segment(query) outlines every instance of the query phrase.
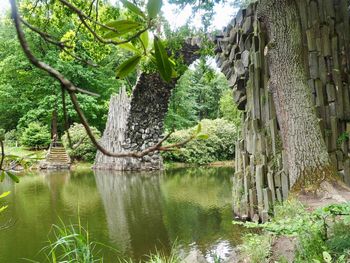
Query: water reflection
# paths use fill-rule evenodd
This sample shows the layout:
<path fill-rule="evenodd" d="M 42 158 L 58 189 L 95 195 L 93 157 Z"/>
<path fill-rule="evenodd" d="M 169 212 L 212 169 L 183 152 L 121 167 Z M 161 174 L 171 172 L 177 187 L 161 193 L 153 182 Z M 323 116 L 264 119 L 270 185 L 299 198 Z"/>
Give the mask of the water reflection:
<path fill-rule="evenodd" d="M 76 223 L 79 216 L 83 225 L 87 226 L 93 240 L 97 240 L 118 250 L 125 257 L 139 260 L 157 249 L 169 254 L 172 245 L 176 242 L 183 254 L 200 253 L 209 260 L 214 252 L 223 258 L 227 256 L 238 242 L 242 231 L 232 224 L 230 176 L 234 173 L 231 168 L 185 168 L 168 170 L 164 172 L 131 173 L 119 172 L 82 170 L 59 172 L 35 172 L 22 176 L 19 184 L 14 184 L 10 179 L 0 184 L 0 192 L 11 190 L 11 194 L 7 199 L 9 207 L 0 217 L 0 225 L 10 218 L 18 220 L 13 227 L 5 231 L 0 231 L 0 262 L 21 262 L 20 258 L 28 258 L 43 262 L 43 255 L 37 253 L 44 246 L 52 224 L 58 224 L 61 218 L 65 223 Z M 109 250 L 101 250 L 106 262 L 115 262 L 116 253 Z"/>
<path fill-rule="evenodd" d="M 132 256 L 138 258 L 154 250 L 157 245 L 170 247 L 163 221 L 160 196 L 160 188 L 161 172 L 130 173 L 106 171 L 95 171 L 95 176 L 97 187 L 101 195 L 105 210 L 111 240 L 124 252 L 131 252 Z"/>

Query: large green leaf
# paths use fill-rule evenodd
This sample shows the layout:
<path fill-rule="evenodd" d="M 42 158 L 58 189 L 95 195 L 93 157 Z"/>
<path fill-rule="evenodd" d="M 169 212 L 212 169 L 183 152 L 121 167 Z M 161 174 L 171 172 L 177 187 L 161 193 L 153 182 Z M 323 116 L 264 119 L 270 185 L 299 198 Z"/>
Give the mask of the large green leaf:
<path fill-rule="evenodd" d="M 3 206 L 1 207 L 0 208 L 0 212 L 4 211 L 8 206 Z"/>
<path fill-rule="evenodd" d="M 5 192 L 0 195 L 0 199 L 5 197 L 9 195 L 10 193 L 10 191 L 6 191 L 8 192 Z"/>
<path fill-rule="evenodd" d="M 5 171 L 1 171 L 0 176 L 0 182 L 3 182 L 5 178 Z"/>
<path fill-rule="evenodd" d="M 129 73 L 135 69 L 139 62 L 141 58 L 141 56 L 140 55 L 136 55 L 125 61 L 117 68 L 116 75 L 118 78 L 122 78 L 126 77 Z"/>
<path fill-rule="evenodd" d="M 134 4 L 126 0 L 121 0 L 121 1 L 125 7 L 129 9 L 129 10 L 137 15 L 138 15 L 146 19 L 146 18 L 145 14 L 141 11 L 139 7 L 138 7 Z"/>
<path fill-rule="evenodd" d="M 105 31 L 104 38 L 110 39 L 113 38 L 130 33 L 139 29 L 143 26 L 139 23 L 134 21 L 128 20 L 118 20 L 116 21 L 112 21 L 106 24 L 107 26 L 115 29 L 116 31 L 117 32 L 103 28 L 102 31 Z"/>
<path fill-rule="evenodd" d="M 155 52 L 156 64 L 160 73 L 161 77 L 166 81 L 168 82 L 171 80 L 172 72 L 172 67 L 167 53 L 161 41 L 158 37 L 154 36 L 154 48 Z"/>
<path fill-rule="evenodd" d="M 19 178 L 14 174 L 10 172 L 6 172 L 6 173 L 14 182 L 19 183 Z"/>
<path fill-rule="evenodd" d="M 153 19 L 154 18 L 159 14 L 162 4 L 162 0 L 149 0 L 147 4 L 147 8 L 149 19 Z"/>
<path fill-rule="evenodd" d="M 128 43 L 119 44 L 118 47 L 122 48 L 129 51 L 133 52 L 137 54 L 139 54 L 142 52 L 130 42 L 126 42 Z M 121 42 L 125 40 L 118 38 L 114 38 L 112 39 L 118 42 Z"/>
<path fill-rule="evenodd" d="M 145 49 L 147 50 L 149 45 L 149 35 L 148 31 L 143 32 L 140 36 L 140 40 L 142 43 Z"/>

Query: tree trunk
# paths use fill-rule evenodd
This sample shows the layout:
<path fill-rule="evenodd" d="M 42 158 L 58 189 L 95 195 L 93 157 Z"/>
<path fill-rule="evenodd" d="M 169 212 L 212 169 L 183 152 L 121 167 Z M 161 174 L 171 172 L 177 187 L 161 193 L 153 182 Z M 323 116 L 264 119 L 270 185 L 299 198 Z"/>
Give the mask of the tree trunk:
<path fill-rule="evenodd" d="M 308 85 L 305 63 L 302 51 L 302 35 L 298 9 L 297 4 L 295 0 L 261 0 L 258 9 L 258 18 L 266 28 L 269 39 L 269 43 L 265 52 L 269 64 L 270 74 L 270 78 L 269 87 L 273 95 L 277 116 L 281 131 L 283 148 L 287 155 L 290 184 L 294 190 L 307 190 L 310 186 L 314 189 L 318 187 L 326 178 L 332 178 L 336 172 L 331 163 L 318 121 L 312 99 L 311 89 Z"/>

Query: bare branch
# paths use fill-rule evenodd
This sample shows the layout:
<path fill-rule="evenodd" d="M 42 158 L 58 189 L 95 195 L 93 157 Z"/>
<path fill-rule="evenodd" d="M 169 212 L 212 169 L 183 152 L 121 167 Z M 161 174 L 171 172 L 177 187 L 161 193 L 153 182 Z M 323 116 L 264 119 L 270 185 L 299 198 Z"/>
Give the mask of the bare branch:
<path fill-rule="evenodd" d="M 163 150 L 169 151 L 173 147 L 177 148 L 185 144 L 194 138 L 193 136 L 187 140 L 181 143 L 166 146 L 162 147 L 162 143 L 168 138 L 169 138 L 170 134 L 166 136 L 156 144 L 142 151 L 138 151 L 115 153 L 109 151 L 102 146 L 101 145 L 94 136 L 92 131 L 84 114 L 80 107 L 78 100 L 75 93 L 81 91 L 81 89 L 77 87 L 71 82 L 63 76 L 60 72 L 43 62 L 38 60 L 33 54 L 30 49 L 21 26 L 21 21 L 19 16 L 17 7 L 16 0 L 10 0 L 12 13 L 12 18 L 13 18 L 19 41 L 25 54 L 31 63 L 35 66 L 45 71 L 60 82 L 62 87 L 67 91 L 71 99 L 73 106 L 79 117 L 90 139 L 97 149 L 107 156 L 114 157 L 134 157 L 139 158 L 144 156 L 152 152 Z M 60 0 L 61 2 L 66 0 Z"/>
<path fill-rule="evenodd" d="M 16 0 L 10 0 L 12 12 L 12 17 L 15 23 L 18 38 L 22 48 L 25 54 L 31 63 L 35 66 L 45 71 L 50 75 L 60 81 L 63 86 L 70 92 L 79 92 L 94 96 L 99 96 L 98 94 L 79 88 L 75 86 L 58 71 L 47 64 L 43 62 L 38 60 L 33 54 L 30 49 L 28 44 L 25 39 L 24 33 L 22 29 L 21 24 L 20 18 L 18 14 L 18 8 L 17 10 Z"/>
<path fill-rule="evenodd" d="M 0 139 L 1 154 L 0 167 L 0 171 L 3 170 L 3 163 L 5 158 L 4 145 L 3 141 L 1 140 Z"/>
<path fill-rule="evenodd" d="M 45 32 L 44 32 L 30 24 L 26 21 L 24 19 L 20 18 L 20 21 L 26 26 L 30 29 L 38 34 L 45 40 L 50 43 L 55 45 L 61 48 L 73 48 L 70 46 L 68 46 L 64 43 L 66 42 L 62 42 L 55 40 L 54 41 L 54 37 Z"/>
<path fill-rule="evenodd" d="M 20 18 L 20 21 L 31 30 L 35 32 L 40 35 L 43 39 L 49 43 L 50 43 L 59 47 L 62 51 L 66 53 L 75 59 L 88 65 L 95 67 L 97 67 L 97 64 L 93 63 L 90 61 L 85 60 L 77 56 L 68 50 L 68 49 L 72 48 L 72 46 L 66 45 L 65 42 L 58 41 L 54 39 L 54 37 L 45 32 L 44 32 L 30 24 L 22 18 Z"/>

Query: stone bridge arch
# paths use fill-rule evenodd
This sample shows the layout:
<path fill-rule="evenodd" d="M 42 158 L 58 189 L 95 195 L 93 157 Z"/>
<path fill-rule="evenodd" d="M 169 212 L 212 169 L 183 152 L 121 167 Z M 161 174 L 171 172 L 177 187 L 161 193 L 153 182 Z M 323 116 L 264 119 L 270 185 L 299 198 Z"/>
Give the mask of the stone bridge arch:
<path fill-rule="evenodd" d="M 233 92 L 234 101 L 243 112 L 242 133 L 236 145 L 235 164 L 235 173 L 233 181 L 233 201 L 234 213 L 243 219 L 260 219 L 265 221 L 273 210 L 273 203 L 287 199 L 290 187 L 286 154 L 283 149 L 274 105 L 268 85 L 269 77 L 269 66 L 264 55 L 265 51 L 268 47 L 266 35 L 256 15 L 257 3 L 252 3 L 245 9 L 240 10 L 236 16 L 217 38 L 216 59 L 217 64 L 228 80 Z M 344 134 L 350 134 L 350 72 L 350 26 L 347 0 L 312 0 L 308 1 L 297 1 L 299 5 L 300 18 L 303 34 L 305 65 L 308 69 L 309 86 L 313 95 L 313 100 L 323 135 L 333 164 L 346 183 L 350 184 L 349 138 Z"/>
<path fill-rule="evenodd" d="M 177 82 L 178 78 L 173 80 L 169 83 L 164 82 L 158 73 L 141 73 L 133 90 L 130 99 L 126 93 L 125 88 L 122 88 L 117 96 L 112 96 L 109 109 L 107 124 L 101 140 L 102 146 L 109 150 L 114 152 L 131 151 L 139 151 L 157 143 L 162 138 L 164 119 L 168 109 L 168 103 L 173 89 Z M 163 168 L 163 162 L 159 153 L 155 152 L 140 158 L 131 158 L 133 157 L 119 158 L 109 157 L 104 155 L 98 151 L 95 158 L 94 169 L 119 170 L 159 170 Z M 189 39 L 183 45 L 178 55 L 182 56 L 185 64 L 189 65 L 199 58 L 199 39 Z"/>

